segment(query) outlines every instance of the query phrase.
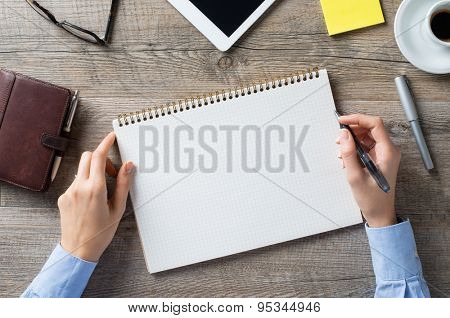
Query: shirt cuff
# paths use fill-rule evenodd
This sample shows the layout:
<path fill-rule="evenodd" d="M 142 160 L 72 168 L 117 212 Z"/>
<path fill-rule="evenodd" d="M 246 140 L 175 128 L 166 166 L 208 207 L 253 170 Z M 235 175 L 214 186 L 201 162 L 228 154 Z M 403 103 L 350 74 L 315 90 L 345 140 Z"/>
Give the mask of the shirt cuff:
<path fill-rule="evenodd" d="M 399 220 L 400 223 L 382 228 L 370 228 L 366 222 L 365 228 L 367 233 L 372 255 L 373 267 L 377 280 L 398 280 L 407 279 L 411 277 L 416 276 L 422 273 L 421 263 L 417 251 L 413 231 L 409 220 Z"/>
<path fill-rule="evenodd" d="M 84 290 L 97 264 L 98 263 L 89 262 L 76 257 L 64 250 L 59 243 L 52 253 L 41 271 L 26 290 L 22 296 L 27 297 L 41 297 L 45 298 L 58 297 L 64 298 L 75 297 L 80 297 Z"/>

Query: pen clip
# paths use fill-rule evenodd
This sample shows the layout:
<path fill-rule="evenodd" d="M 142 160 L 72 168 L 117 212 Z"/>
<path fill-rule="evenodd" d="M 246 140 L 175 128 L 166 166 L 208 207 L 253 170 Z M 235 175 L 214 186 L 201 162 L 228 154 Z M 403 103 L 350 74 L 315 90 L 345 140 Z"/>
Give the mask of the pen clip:
<path fill-rule="evenodd" d="M 68 112 L 67 113 L 66 118 L 63 129 L 66 132 L 70 132 L 74 116 L 78 105 L 79 97 L 79 92 L 80 91 L 76 90 L 73 95 L 71 101 Z"/>
<path fill-rule="evenodd" d="M 411 86 L 410 83 L 409 79 L 405 76 L 404 75 L 405 82 L 407 87 L 409 91 L 409 93 L 414 103 L 416 104 L 416 100 Z"/>

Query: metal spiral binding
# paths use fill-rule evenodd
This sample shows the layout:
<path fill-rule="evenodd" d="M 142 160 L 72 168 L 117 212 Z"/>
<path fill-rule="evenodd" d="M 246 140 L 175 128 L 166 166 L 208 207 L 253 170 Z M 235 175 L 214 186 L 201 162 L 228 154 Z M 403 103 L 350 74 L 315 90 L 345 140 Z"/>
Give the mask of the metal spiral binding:
<path fill-rule="evenodd" d="M 236 86 L 234 90 L 231 89 L 200 95 L 175 102 L 168 103 L 164 105 L 147 107 L 135 112 L 127 113 L 118 115 L 118 121 L 120 127 L 131 125 L 182 112 L 234 99 L 241 98 L 247 95 L 256 94 L 281 87 L 303 82 L 319 77 L 319 69 L 316 67 L 302 72 L 294 73 L 287 77 L 265 79 L 257 83 L 254 82 L 247 85 Z"/>

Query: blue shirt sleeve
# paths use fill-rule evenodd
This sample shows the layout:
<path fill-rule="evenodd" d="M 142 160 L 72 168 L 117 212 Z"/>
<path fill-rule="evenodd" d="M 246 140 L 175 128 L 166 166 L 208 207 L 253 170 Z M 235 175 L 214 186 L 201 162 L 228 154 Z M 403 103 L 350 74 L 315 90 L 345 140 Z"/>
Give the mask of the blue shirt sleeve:
<path fill-rule="evenodd" d="M 96 263 L 88 262 L 73 256 L 64 250 L 59 243 L 52 253 L 41 271 L 21 296 L 28 298 L 73 298 L 80 297 L 84 290 L 97 264 Z"/>
<path fill-rule="evenodd" d="M 425 280 L 423 276 L 421 263 L 417 251 L 413 231 L 409 220 L 404 221 L 400 219 L 399 223 L 391 226 L 379 228 L 371 228 L 366 224 L 365 228 L 367 233 L 371 251 L 374 272 L 376 277 L 376 286 L 375 297 L 401 298 L 420 297 L 431 297 Z"/>

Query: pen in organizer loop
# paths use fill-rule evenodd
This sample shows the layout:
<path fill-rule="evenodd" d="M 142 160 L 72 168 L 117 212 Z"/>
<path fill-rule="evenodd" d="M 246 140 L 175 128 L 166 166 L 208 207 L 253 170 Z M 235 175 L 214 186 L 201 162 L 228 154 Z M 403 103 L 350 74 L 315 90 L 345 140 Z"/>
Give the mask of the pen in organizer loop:
<path fill-rule="evenodd" d="M 77 89 L 73 94 L 70 103 L 68 111 L 66 115 L 63 127 L 63 131 L 67 133 L 70 133 L 73 121 L 78 104 L 79 97 L 79 93 Z M 60 155 L 56 155 L 54 161 L 51 174 L 51 182 L 53 182 L 56 177 L 58 171 L 62 160 L 62 156 Z"/>
<path fill-rule="evenodd" d="M 368 170 L 370 174 L 376 182 L 380 189 L 386 193 L 390 192 L 390 186 L 388 182 L 380 170 L 374 162 L 370 156 L 363 148 L 359 140 L 349 125 L 339 123 L 342 130 L 343 129 L 347 129 L 352 136 L 354 140 L 358 156 L 364 165 Z M 340 114 L 335 110 L 335 114 L 339 122 Z"/>

